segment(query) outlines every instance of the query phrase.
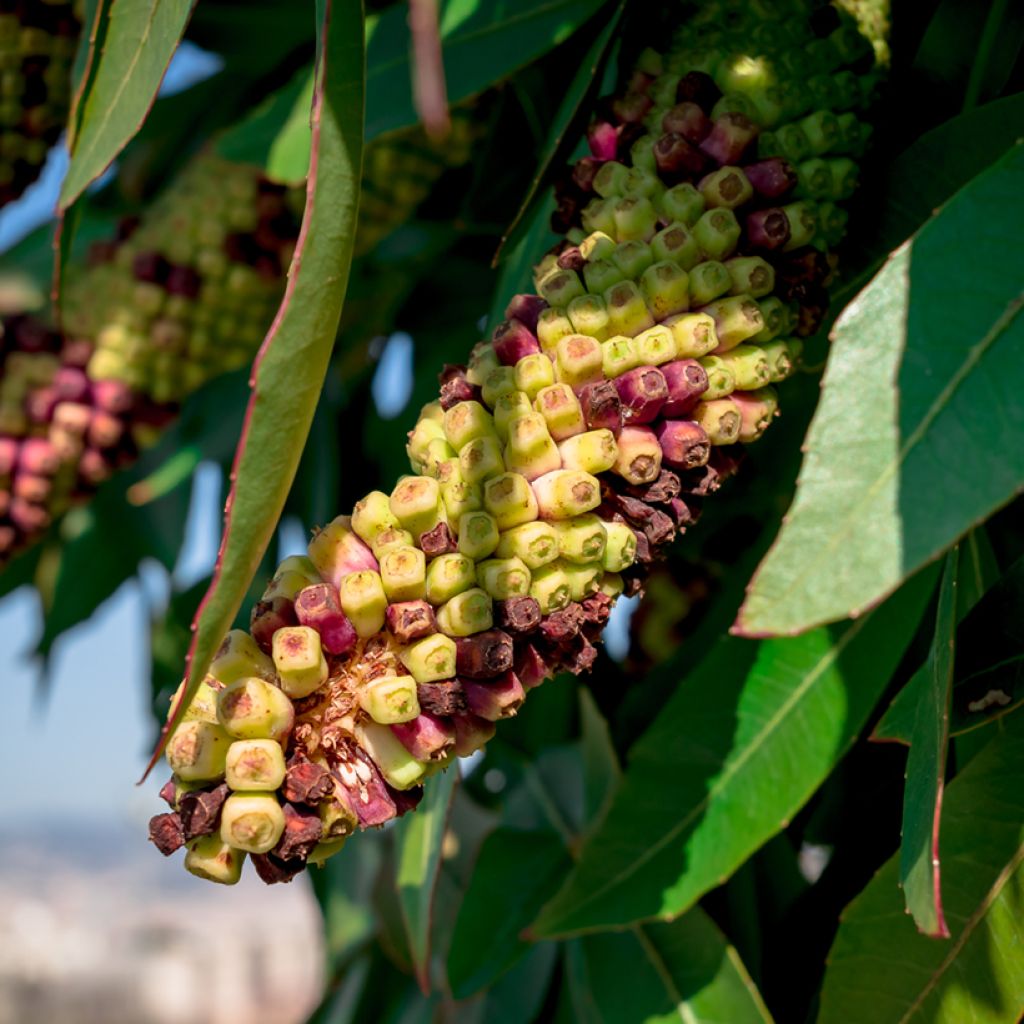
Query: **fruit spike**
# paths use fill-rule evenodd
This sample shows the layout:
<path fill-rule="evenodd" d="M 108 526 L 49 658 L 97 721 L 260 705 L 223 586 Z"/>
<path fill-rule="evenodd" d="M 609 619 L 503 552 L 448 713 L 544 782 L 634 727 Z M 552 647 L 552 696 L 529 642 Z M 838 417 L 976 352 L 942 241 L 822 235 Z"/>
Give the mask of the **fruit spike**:
<path fill-rule="evenodd" d="M 825 97 L 842 93 L 844 118 L 861 95 L 842 55 L 862 52 L 838 41 L 823 52 L 809 23 L 759 33 L 758 12 L 711 6 L 678 31 L 667 55 L 646 51 L 624 91 L 606 103 L 588 135 L 592 152 L 561 178 L 554 226 L 568 235 L 534 270 L 539 294 L 515 296 L 489 340 L 477 344 L 466 367 L 446 366 L 440 376 L 440 401 L 426 406 L 407 444 L 413 472 L 389 494 L 374 491 L 314 539 L 309 557 L 282 566 L 261 602 L 247 646 L 232 633 L 170 754 L 181 775 L 170 795 L 191 786 L 203 837 L 186 830 L 181 809 L 154 818 L 150 835 L 165 853 L 187 845 L 190 869 L 229 883 L 247 852 L 263 880 L 283 881 L 334 852 L 353 829 L 379 826 L 412 808 L 426 776 L 483 747 L 537 686 L 560 670 L 579 673 L 591 668 L 612 605 L 619 594 L 639 594 L 650 567 L 740 464 L 734 445 L 756 441 L 779 412 L 774 384 L 794 372 L 804 335 L 820 319 L 831 262 L 825 255 L 845 223 L 841 205 L 856 179 L 854 127 L 836 117 Z M 18 474 L 21 449 L 0 447 L 0 472 Z M 280 771 L 275 742 L 288 760 L 283 784 L 270 788 Z M 46 451 L 31 452 L 32 469 L 45 468 Z M 847 16 L 838 12 L 836 33 L 851 28 Z M 334 637 L 344 620 L 357 636 Z"/>

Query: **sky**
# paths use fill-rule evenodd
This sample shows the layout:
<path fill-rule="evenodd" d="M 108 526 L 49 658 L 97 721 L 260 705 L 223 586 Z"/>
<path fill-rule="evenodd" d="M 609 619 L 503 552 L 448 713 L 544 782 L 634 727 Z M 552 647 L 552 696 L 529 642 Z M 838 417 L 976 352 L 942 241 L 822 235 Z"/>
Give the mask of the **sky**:
<path fill-rule="evenodd" d="M 144 845 L 144 822 L 156 811 L 158 790 L 166 775 L 158 771 L 144 787 L 135 785 L 146 763 L 153 736 L 148 706 L 148 652 L 146 648 L 149 608 L 166 602 L 171 583 L 162 567 L 144 564 L 140 578 L 127 582 L 87 621 L 63 636 L 54 647 L 48 699 L 39 701 L 39 668 L 31 656 L 41 623 L 34 591 L 24 588 L 0 601 L 0 638 L 6 649 L 0 663 L 4 734 L 0 747 L 0 774 L 8 783 L 0 789 L 0 835 L 15 821 L 51 821 L 71 815 L 140 825 L 140 847 Z M 174 572 L 175 583 L 186 586 L 207 574 L 216 556 L 220 524 L 220 470 L 205 464 L 198 469 L 183 551 Z M 5 249 L 51 216 L 68 159 L 61 149 L 53 153 L 39 182 L 18 202 L 0 211 L 0 249 Z M 404 414 L 411 391 L 413 338 L 396 333 L 384 348 L 372 387 L 379 414 L 388 418 Z M 217 59 L 185 43 L 172 62 L 163 86 L 165 92 L 177 91 L 217 70 Z M 610 655 L 622 658 L 628 644 L 628 622 L 636 601 L 620 601 L 605 634 Z M 282 530 L 281 556 L 303 551 L 305 533 L 297 523 Z"/>

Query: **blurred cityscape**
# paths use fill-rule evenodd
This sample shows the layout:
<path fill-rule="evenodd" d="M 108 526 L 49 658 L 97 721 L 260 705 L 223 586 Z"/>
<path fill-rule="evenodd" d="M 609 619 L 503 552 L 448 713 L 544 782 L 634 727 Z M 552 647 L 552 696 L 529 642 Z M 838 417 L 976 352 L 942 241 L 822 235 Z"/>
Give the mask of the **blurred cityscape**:
<path fill-rule="evenodd" d="M 10 815 L 0 829 L 0 1008 L 1 1024 L 301 1024 L 317 1003 L 322 975 L 322 938 L 319 912 L 305 876 L 286 886 L 266 887 L 249 872 L 238 886 L 227 888 L 202 882 L 183 871 L 180 854 L 165 861 L 145 840 L 145 825 L 65 823 L 37 826 L 12 835 Z"/>

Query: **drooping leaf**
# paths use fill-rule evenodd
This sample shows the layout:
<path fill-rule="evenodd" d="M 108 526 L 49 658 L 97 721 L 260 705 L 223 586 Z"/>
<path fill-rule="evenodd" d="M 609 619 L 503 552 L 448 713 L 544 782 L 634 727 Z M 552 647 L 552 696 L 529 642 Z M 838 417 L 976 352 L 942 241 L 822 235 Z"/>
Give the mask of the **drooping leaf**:
<path fill-rule="evenodd" d="M 479 92 L 527 64 L 569 37 L 601 7 L 605 0 L 521 0 L 515 3 L 496 3 L 491 0 L 447 0 L 440 4 L 440 31 L 449 103 L 454 104 Z M 410 63 L 410 34 L 403 5 L 396 5 L 383 12 L 374 27 L 368 45 L 366 134 L 368 139 L 416 123 L 417 118 L 412 91 L 413 78 Z"/>
<path fill-rule="evenodd" d="M 341 313 L 352 252 L 361 166 L 364 69 L 362 5 L 358 0 L 318 0 L 320 58 L 312 114 L 312 147 L 305 213 L 282 304 L 254 364 L 252 393 L 233 468 L 233 483 L 226 507 L 224 531 L 211 585 L 197 615 L 195 640 L 189 655 L 187 684 L 177 710 L 165 728 L 150 765 L 161 755 L 166 740 L 202 679 L 218 644 L 234 619 L 278 521 L 298 465 L 324 379 Z"/>
<path fill-rule="evenodd" d="M 591 931 L 648 919 L 676 917 L 722 880 L 790 819 L 821 783 L 858 734 L 908 644 L 935 580 L 931 570 L 914 579 L 878 611 L 846 626 L 819 629 L 796 638 L 757 644 L 732 638 L 721 641 L 680 684 L 650 728 L 631 749 L 622 783 L 601 826 L 586 840 L 577 867 L 531 928 L 536 935 L 547 937 Z"/>
<path fill-rule="evenodd" d="M 919 934 L 905 911 L 898 887 L 899 863 L 895 855 L 847 908 L 829 956 L 817 1024 L 878 1024 L 879 1020 L 915 1024 L 1016 1024 L 1024 1010 L 1024 956 L 1021 951 L 1021 926 L 1024 897 L 1024 788 L 1019 784 L 1024 767 L 1024 715 L 1007 717 L 1005 729 L 949 784 L 942 811 L 944 902 L 951 939 L 941 943 Z"/>
<path fill-rule="evenodd" d="M 585 103 L 593 94 L 594 88 L 611 53 L 616 38 L 616 33 L 625 5 L 625 0 L 620 0 L 611 11 L 603 27 L 582 61 L 568 89 L 561 99 L 543 150 L 537 162 L 537 172 L 514 220 L 507 230 L 495 259 L 497 263 L 506 247 L 514 247 L 532 225 L 531 212 L 536 204 L 539 193 L 547 183 L 555 158 L 568 156 L 566 149 L 567 140 L 576 136 L 581 125 L 581 115 L 586 116 Z"/>
<path fill-rule="evenodd" d="M 755 575 L 735 627 L 745 635 L 787 635 L 867 609 L 1024 487 L 1024 449 L 1016 442 L 1024 428 L 1024 406 L 1016 399 L 1024 382 L 1024 363 L 1016 356 L 1024 339 L 1022 269 L 1013 256 L 1024 220 L 1024 195 L 1018 186 L 1024 167 L 1024 145 L 1019 145 L 959 193 L 911 240 L 902 247 L 838 320 L 821 402 L 810 430 L 797 495 L 779 538 Z M 965 259 L 963 239 L 976 238 L 981 230 L 984 236 Z"/>
<path fill-rule="evenodd" d="M 500 827 L 490 835 L 483 844 L 458 915 L 448 957 L 448 979 L 454 994 L 459 1000 L 491 984 L 523 956 L 530 947 L 519 936 L 546 899 L 554 892 L 569 867 L 569 857 L 559 837 L 551 831 L 520 831 Z"/>
<path fill-rule="evenodd" d="M 459 776 L 455 769 L 434 776 L 426 783 L 424 799 L 414 814 L 406 815 L 396 826 L 397 887 L 411 954 L 420 986 L 426 995 L 430 988 L 429 970 L 433 898 L 441 856 L 443 838 L 452 798 Z"/>
<path fill-rule="evenodd" d="M 190 16 L 192 0 L 116 0 L 106 11 L 106 24 L 94 45 L 83 93 L 77 131 L 72 140 L 69 167 L 61 189 L 59 204 L 61 210 L 67 210 L 89 185 L 105 171 L 145 119 Z"/>
<path fill-rule="evenodd" d="M 948 937 L 949 933 L 943 913 L 939 855 L 939 829 L 949 736 L 949 717 L 955 643 L 958 569 L 958 549 L 954 548 L 947 557 L 940 584 L 934 636 L 924 671 L 925 684 L 919 696 L 907 765 L 900 858 L 900 877 L 908 909 L 922 933 L 935 937 Z"/>
<path fill-rule="evenodd" d="M 771 1017 L 738 956 L 711 920 L 698 909 L 673 922 L 637 925 L 624 932 L 608 932 L 569 941 L 567 971 L 577 1021 L 581 1024 L 668 1024 L 681 1021 L 690 1024 L 739 1024 L 771 1022 Z"/>
<path fill-rule="evenodd" d="M 991 548 L 980 530 L 971 532 L 961 545 L 959 568 L 956 615 L 958 625 L 998 580 L 998 571 Z M 873 730 L 870 739 L 879 742 L 896 742 L 911 745 L 919 705 L 926 700 L 926 693 L 929 683 L 927 662 L 910 679 L 901 689 Z M 951 735 L 956 735 L 957 729 L 951 727 Z M 956 681 L 960 682 L 963 675 L 962 671 Z"/>

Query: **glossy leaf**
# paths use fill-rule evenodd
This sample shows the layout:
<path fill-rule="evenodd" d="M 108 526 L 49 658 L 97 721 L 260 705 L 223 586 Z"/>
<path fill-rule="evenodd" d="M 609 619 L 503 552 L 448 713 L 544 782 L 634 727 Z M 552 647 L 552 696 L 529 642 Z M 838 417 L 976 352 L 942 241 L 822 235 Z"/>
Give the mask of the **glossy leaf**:
<path fill-rule="evenodd" d="M 682 1021 L 688 1024 L 744 1024 L 772 1020 L 738 956 L 715 925 L 699 910 L 672 922 L 635 926 L 624 932 L 609 932 L 573 940 L 568 945 L 567 970 L 576 1019 L 581 1024 L 665 1024 Z"/>
<path fill-rule="evenodd" d="M 141 125 L 151 106 L 188 21 L 192 7 L 192 0 L 118 0 L 109 7 L 105 29 L 97 39 L 86 75 L 77 132 L 72 141 L 69 168 L 61 189 L 59 204 L 61 210 L 67 210 L 89 185 L 102 174 Z"/>
<path fill-rule="evenodd" d="M 454 791 L 459 778 L 458 770 L 450 770 L 434 776 L 426 782 L 424 798 L 415 813 L 406 815 L 396 826 L 396 856 L 397 862 L 396 883 L 411 955 L 421 989 L 429 994 L 429 971 L 433 899 L 441 857 L 444 833 Z"/>
<path fill-rule="evenodd" d="M 1016 1024 L 1024 1010 L 1024 958 L 1021 954 L 1024 899 L 1024 788 L 1019 784 L 1024 767 L 1024 716 L 1006 718 L 1005 731 L 976 756 L 948 788 L 942 814 L 945 913 L 952 938 L 942 943 L 918 934 L 911 919 L 905 914 L 898 886 L 899 860 L 894 856 L 847 909 L 829 956 L 817 1024 L 877 1024 L 880 1020 L 917 1024 Z"/>
<path fill-rule="evenodd" d="M 1024 197 L 1018 185 L 1024 169 L 1024 145 L 1019 145 L 957 195 L 912 239 L 901 248 L 838 320 L 821 402 L 809 432 L 797 495 L 780 536 L 755 575 L 735 628 L 744 635 L 789 635 L 826 621 L 862 613 L 1024 487 L 1024 449 L 1017 442 L 1024 427 L 1024 406 L 1016 399 L 1024 383 L 1024 367 L 1017 355 L 1024 340 L 1024 294 L 1019 266 L 1013 258 L 1024 217 Z M 963 239 L 985 235 L 964 259 Z"/>
<path fill-rule="evenodd" d="M 601 827 L 587 839 L 576 868 L 531 928 L 536 935 L 550 937 L 620 926 L 639 920 L 676 917 L 735 870 L 761 844 L 780 829 L 814 792 L 855 738 L 890 677 L 923 611 L 935 578 L 931 570 L 911 582 L 880 610 L 850 625 L 813 631 L 798 638 L 757 644 L 733 638 L 720 641 L 695 671 L 683 679 L 651 727 L 631 749 L 623 781 Z"/>
<path fill-rule="evenodd" d="M 560 838 L 551 831 L 521 831 L 500 827 L 484 841 L 457 918 L 448 958 L 449 983 L 456 998 L 464 998 L 492 983 L 523 956 L 530 946 L 519 937 L 545 900 L 554 892 L 569 867 L 569 857 Z"/>
<path fill-rule="evenodd" d="M 900 876 L 908 909 L 922 933 L 935 937 L 948 937 L 949 932 L 943 915 L 939 855 L 939 831 L 949 734 L 950 702 L 954 660 L 957 603 L 958 549 L 954 548 L 946 558 L 940 585 L 933 640 L 924 670 L 925 684 L 919 693 L 906 772 L 900 864 Z"/>
<path fill-rule="evenodd" d="M 224 531 L 211 586 L 196 617 L 196 634 L 188 662 L 188 683 L 176 714 L 165 727 L 151 764 L 158 758 L 183 708 L 187 706 L 225 632 L 230 627 L 276 526 L 297 468 L 325 375 L 341 313 L 350 263 L 358 202 L 362 141 L 363 71 L 362 5 L 358 0 L 320 0 L 320 52 L 312 116 L 313 145 L 303 223 L 282 304 L 254 364 L 251 397 L 233 468 L 233 484 L 226 506 Z"/>

